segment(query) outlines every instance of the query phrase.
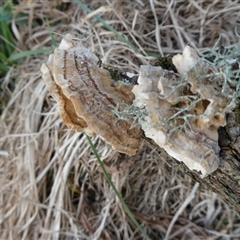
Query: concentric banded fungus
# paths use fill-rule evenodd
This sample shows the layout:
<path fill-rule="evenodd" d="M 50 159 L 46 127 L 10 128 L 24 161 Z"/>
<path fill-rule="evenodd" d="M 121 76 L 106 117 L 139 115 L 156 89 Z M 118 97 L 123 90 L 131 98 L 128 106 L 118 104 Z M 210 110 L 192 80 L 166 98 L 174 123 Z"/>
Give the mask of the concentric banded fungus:
<path fill-rule="evenodd" d="M 71 36 L 67 36 L 62 41 L 59 47 L 55 49 L 54 54 L 50 55 L 47 63 L 42 65 L 43 78 L 54 98 L 59 102 L 62 119 L 69 127 L 77 131 L 84 131 L 90 135 L 97 134 L 117 151 L 131 155 L 135 154 L 140 142 L 141 134 L 140 124 L 144 132 L 146 136 L 153 139 L 158 145 L 166 150 L 168 154 L 183 162 L 192 170 L 198 170 L 203 178 L 216 170 L 219 164 L 218 128 L 225 125 L 225 114 L 236 106 L 236 100 L 239 96 L 240 82 L 234 78 L 240 76 L 240 70 L 230 76 L 231 68 L 227 69 L 225 65 L 217 67 L 198 57 L 197 53 L 191 47 L 186 47 L 182 53 L 173 57 L 173 63 L 180 74 L 165 70 L 160 67 L 141 66 L 137 85 L 133 87 L 128 84 L 113 81 L 107 71 L 97 66 L 98 58 L 89 50 L 70 40 Z M 139 124 L 132 124 L 138 119 Z"/>
<path fill-rule="evenodd" d="M 54 54 L 50 55 L 47 63 L 42 65 L 41 70 L 43 75 L 43 79 L 48 87 L 49 91 L 59 104 L 60 108 L 61 117 L 68 127 L 77 131 L 84 131 L 90 135 L 99 135 L 105 141 L 112 146 L 112 148 L 120 152 L 130 155 L 134 155 L 138 148 L 140 142 L 141 130 L 139 125 L 132 127 L 132 121 L 119 119 L 112 111 L 118 104 L 123 103 L 127 105 L 132 104 L 134 97 L 132 91 L 132 85 L 113 81 L 107 71 L 97 66 L 98 59 L 94 53 L 78 44 L 71 41 L 71 36 L 67 35 L 62 41 L 59 47 L 54 50 Z"/>
<path fill-rule="evenodd" d="M 173 57 L 173 63 L 176 67 L 180 75 L 164 70 L 160 67 L 141 66 L 138 81 L 138 85 L 134 86 L 133 91 L 135 95 L 134 105 L 142 108 L 144 105 L 147 115 L 140 122 L 146 136 L 154 140 L 158 145 L 166 150 L 168 154 L 180 161 L 183 161 L 190 169 L 199 171 L 202 177 L 204 177 L 216 170 L 219 164 L 219 153 L 220 149 L 218 145 L 218 127 L 226 125 L 225 114 L 231 99 L 222 94 L 223 77 L 219 77 L 220 74 L 215 74 L 220 71 L 198 57 L 197 53 L 191 47 L 186 47 L 182 55 L 179 54 Z"/>

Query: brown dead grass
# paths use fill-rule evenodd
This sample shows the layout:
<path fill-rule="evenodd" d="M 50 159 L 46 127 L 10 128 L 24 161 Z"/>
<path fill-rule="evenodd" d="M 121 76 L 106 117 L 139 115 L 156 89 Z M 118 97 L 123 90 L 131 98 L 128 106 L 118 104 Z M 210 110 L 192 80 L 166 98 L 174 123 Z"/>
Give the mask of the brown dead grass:
<path fill-rule="evenodd" d="M 144 239 L 139 232 L 130 221 L 106 180 L 91 150 L 84 134 L 71 131 L 61 121 L 56 103 L 49 94 L 41 78 L 40 65 L 48 59 L 46 54 L 25 58 L 17 69 L 11 69 L 3 80 L 3 87 L 11 98 L 1 116 L 0 159 L 1 183 L 0 187 L 1 215 L 0 239 Z M 29 17 L 28 25 L 18 25 L 12 22 L 12 29 L 17 39 L 17 48 L 23 51 L 51 46 L 51 40 L 45 19 L 47 18 L 58 43 L 66 33 L 75 34 L 86 46 L 100 54 L 103 62 L 111 67 L 127 71 L 138 72 L 140 64 L 147 64 L 154 58 L 135 53 L 128 45 L 118 40 L 115 35 L 94 19 L 94 14 L 98 15 L 143 51 L 159 52 L 159 55 L 179 52 L 187 43 L 201 51 L 211 47 L 221 35 L 220 45 L 231 46 L 238 41 L 234 29 L 239 26 L 240 6 L 237 1 L 169 1 L 121 1 L 117 0 L 107 1 L 85 1 L 94 12 L 88 15 L 72 1 L 20 1 L 14 12 L 26 13 Z M 97 137 L 92 139 L 116 187 L 141 225 L 152 239 L 240 239 L 240 218 L 216 194 L 194 182 L 172 163 L 167 158 L 164 152 L 158 152 L 144 142 L 136 156 L 131 158 L 113 151 Z M 9 84 L 16 82 L 14 92 L 9 88 Z"/>

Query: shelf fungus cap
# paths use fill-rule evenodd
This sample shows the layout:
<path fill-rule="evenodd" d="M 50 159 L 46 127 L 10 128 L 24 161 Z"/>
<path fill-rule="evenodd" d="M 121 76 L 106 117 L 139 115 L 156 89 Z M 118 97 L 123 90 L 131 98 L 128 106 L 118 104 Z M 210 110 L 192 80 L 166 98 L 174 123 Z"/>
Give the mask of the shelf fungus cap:
<path fill-rule="evenodd" d="M 137 85 L 132 90 L 135 96 L 134 105 L 140 108 L 145 108 L 145 116 L 139 120 L 146 136 L 152 139 L 170 155 L 176 159 L 185 163 L 190 170 L 195 170 L 199 172 L 201 177 L 205 177 L 215 171 L 219 165 L 219 155 L 220 149 L 218 143 L 218 127 L 226 125 L 225 116 L 226 110 L 230 100 L 221 93 L 223 79 L 219 78 L 217 74 L 208 74 L 219 70 L 200 59 L 194 49 L 186 47 L 182 53 L 173 57 L 173 62 L 177 69 L 179 74 L 160 68 L 162 67 L 141 66 Z"/>
<path fill-rule="evenodd" d="M 172 61 L 176 68 L 179 74 L 182 75 L 186 74 L 196 63 L 199 59 L 199 57 L 196 51 L 192 48 L 188 46 L 186 46 L 183 51 L 182 54 L 178 54 L 174 56 L 173 55 Z"/>
<path fill-rule="evenodd" d="M 47 86 L 51 95 L 55 98 L 59 105 L 61 118 L 66 124 L 70 128 L 80 132 L 84 131 L 89 135 L 97 135 L 107 143 L 111 145 L 114 150 L 130 155 L 134 155 L 139 147 L 142 131 L 139 124 L 132 127 L 133 121 L 121 119 L 117 115 L 113 113 L 113 109 L 118 105 L 128 105 L 132 104 L 134 97 L 132 91 L 132 85 L 113 80 L 107 70 L 98 67 L 98 58 L 93 52 L 77 43 L 73 42 L 71 35 L 68 34 L 62 41 L 58 48 L 55 49 L 53 54 L 50 55 L 47 63 L 42 64 L 41 70 L 43 79 Z"/>

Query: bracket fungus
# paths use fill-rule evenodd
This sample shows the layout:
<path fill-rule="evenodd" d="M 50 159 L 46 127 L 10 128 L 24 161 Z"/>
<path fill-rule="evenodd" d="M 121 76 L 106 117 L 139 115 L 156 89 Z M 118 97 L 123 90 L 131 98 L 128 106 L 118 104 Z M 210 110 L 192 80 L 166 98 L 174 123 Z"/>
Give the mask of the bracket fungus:
<path fill-rule="evenodd" d="M 63 39 L 59 47 L 54 50 L 54 53 L 49 56 L 47 63 L 42 64 L 41 70 L 43 79 L 52 95 L 59 104 L 61 117 L 68 127 L 77 131 L 84 131 L 89 135 L 98 135 L 107 143 L 111 145 L 114 150 L 130 155 L 134 155 L 139 147 L 142 131 L 139 125 L 132 126 L 132 120 L 119 119 L 117 115 L 112 110 L 120 104 L 131 105 L 135 97 L 131 91 L 133 86 L 119 81 L 117 82 L 111 79 L 110 75 L 107 70 L 98 67 L 98 57 L 92 52 L 79 44 L 73 42 L 71 35 L 67 35 Z"/>
<path fill-rule="evenodd" d="M 176 159 L 183 162 L 192 170 L 198 171 L 202 177 L 206 177 L 217 169 L 219 164 L 219 155 L 220 149 L 218 143 L 218 127 L 226 125 L 225 116 L 226 112 L 230 109 L 232 99 L 230 94 L 224 94 L 223 86 L 225 81 L 223 76 L 220 74 L 221 70 L 200 58 L 194 49 L 187 46 L 184 50 L 182 54 L 175 55 L 172 60 L 179 74 L 160 68 L 162 67 L 141 66 L 138 81 L 139 85 L 135 85 L 132 91 L 135 95 L 134 105 L 137 107 L 145 106 L 146 116 L 139 121 L 146 136 L 152 139 L 170 155 Z M 236 90 L 232 89 L 233 93 Z"/>
<path fill-rule="evenodd" d="M 240 73 L 239 68 L 237 74 L 225 65 L 212 64 L 205 59 L 199 57 L 196 51 L 188 46 L 184 50 L 182 54 L 175 55 L 172 60 L 178 72 L 169 71 L 160 67 L 146 66 L 141 66 L 137 85 L 133 85 L 112 79 L 108 71 L 98 66 L 98 57 L 80 44 L 73 41 L 71 35 L 66 35 L 57 49 L 50 55 L 48 61 L 41 68 L 43 78 L 50 92 L 59 104 L 61 117 L 68 127 L 77 131 L 84 131 L 89 135 L 98 135 L 115 150 L 130 155 L 134 155 L 138 149 L 143 130 L 146 136 L 152 139 L 170 155 L 176 159 L 183 162 L 192 170 L 197 170 L 203 178 L 212 173 L 218 168 L 219 162 L 218 127 L 226 125 L 225 117 L 226 113 L 235 107 L 239 93 L 240 83 L 238 77 Z"/>

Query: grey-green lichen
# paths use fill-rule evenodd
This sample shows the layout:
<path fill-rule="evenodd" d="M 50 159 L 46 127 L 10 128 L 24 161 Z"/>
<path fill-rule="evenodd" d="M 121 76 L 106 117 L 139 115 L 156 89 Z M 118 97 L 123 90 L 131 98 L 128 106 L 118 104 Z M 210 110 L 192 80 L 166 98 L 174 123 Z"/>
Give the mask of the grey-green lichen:
<path fill-rule="evenodd" d="M 146 115 L 139 120 L 141 126 L 144 131 L 146 136 L 154 140 L 158 145 L 166 150 L 168 154 L 180 161 L 182 161 L 192 170 L 196 170 L 204 177 L 216 170 L 219 163 L 218 128 L 226 124 L 225 115 L 236 106 L 239 96 L 239 90 L 240 84 L 239 79 L 240 71 L 236 64 L 238 60 L 234 51 L 225 51 L 224 54 L 212 50 L 212 54 L 215 54 L 212 62 L 205 57 L 200 58 L 195 50 L 187 46 L 184 50 L 182 54 L 175 55 L 172 60 L 179 74 L 164 69 L 160 67 L 145 66 L 141 66 L 138 81 L 138 85 L 134 86 L 133 91 L 135 98 L 134 103 L 135 107 L 145 108 Z"/>

